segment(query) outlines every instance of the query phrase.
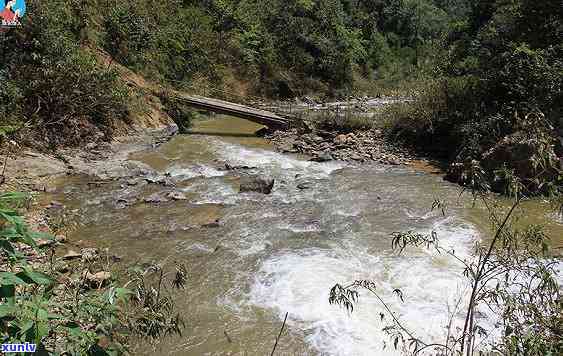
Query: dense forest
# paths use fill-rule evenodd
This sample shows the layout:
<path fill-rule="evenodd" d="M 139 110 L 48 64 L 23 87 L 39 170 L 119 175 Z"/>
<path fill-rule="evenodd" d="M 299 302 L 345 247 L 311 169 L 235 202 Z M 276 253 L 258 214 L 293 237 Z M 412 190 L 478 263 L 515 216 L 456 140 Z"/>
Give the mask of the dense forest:
<path fill-rule="evenodd" d="M 562 35 L 562 7 L 559 1 L 503 0 L 304 0 L 276 1 L 255 0 L 129 1 L 102 0 L 46 1 L 30 0 L 22 27 L 4 32 L 0 38 L 3 55 L 0 59 L 0 113 L 3 136 L 23 129 L 48 139 L 51 144 L 76 144 L 89 135 L 89 127 L 98 127 L 110 138 L 114 122 L 131 120 L 140 104 L 135 92 L 124 84 L 113 64 L 123 65 L 156 83 L 192 90 L 205 87 L 221 88 L 244 95 L 252 94 L 267 98 L 291 98 L 313 93 L 322 97 L 340 97 L 352 94 L 372 95 L 394 89 L 394 93 L 416 94 L 417 103 L 395 108 L 388 132 L 394 139 L 400 138 L 422 150 L 455 163 L 449 175 L 453 180 L 474 184 L 475 174 L 509 176 L 511 170 L 527 181 L 525 185 L 537 191 L 544 181 L 559 182 L 557 155 L 561 156 L 561 147 L 556 138 L 561 127 Z M 528 157 L 510 157 L 508 152 L 488 153 L 501 139 L 511 151 L 532 151 L 537 159 L 532 168 L 516 163 L 502 174 L 500 161 L 521 161 Z M 526 147 L 514 150 L 514 145 L 524 143 Z M 485 169 L 474 164 L 483 160 Z"/>

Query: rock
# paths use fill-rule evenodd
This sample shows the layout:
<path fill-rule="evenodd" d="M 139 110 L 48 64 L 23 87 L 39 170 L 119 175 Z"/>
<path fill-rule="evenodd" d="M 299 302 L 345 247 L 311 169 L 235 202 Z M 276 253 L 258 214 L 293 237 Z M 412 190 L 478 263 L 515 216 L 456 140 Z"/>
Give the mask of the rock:
<path fill-rule="evenodd" d="M 267 135 L 272 133 L 272 130 L 267 127 L 264 127 L 256 131 L 255 132 L 254 134 L 258 137 L 265 137 Z"/>
<path fill-rule="evenodd" d="M 187 200 L 187 198 L 183 192 L 171 192 L 167 194 L 167 198 L 168 198 L 175 201 Z"/>
<path fill-rule="evenodd" d="M 354 133 L 351 133 L 346 136 L 346 141 L 348 144 L 352 144 L 356 142 L 357 140 L 357 139 Z"/>
<path fill-rule="evenodd" d="M 320 143 L 324 141 L 324 138 L 321 137 L 317 135 L 312 137 L 313 142 L 318 143 Z"/>
<path fill-rule="evenodd" d="M 75 251 L 71 250 L 70 250 L 63 256 L 63 260 L 67 260 L 80 259 L 82 256 L 83 255 Z"/>
<path fill-rule="evenodd" d="M 240 182 L 240 193 L 249 192 L 256 192 L 264 194 L 270 194 L 273 188 L 275 182 L 274 179 L 261 177 L 257 176 L 242 176 Z"/>
<path fill-rule="evenodd" d="M 139 184 L 139 181 L 136 179 L 131 179 L 127 180 L 126 184 L 129 186 L 135 186 Z"/>
<path fill-rule="evenodd" d="M 94 248 L 85 248 L 81 250 L 81 255 L 83 260 L 89 262 L 94 261 L 99 258 L 98 250 Z"/>
<path fill-rule="evenodd" d="M 106 271 L 101 271 L 93 274 L 89 272 L 88 272 L 83 276 L 86 286 L 90 287 L 91 288 L 98 289 L 102 287 L 108 283 L 111 279 L 111 273 Z"/>
<path fill-rule="evenodd" d="M 57 240 L 55 239 L 40 239 L 36 240 L 37 245 L 39 248 L 43 248 L 51 246 L 55 244 L 56 244 Z"/>
<path fill-rule="evenodd" d="M 220 221 L 221 220 L 217 219 L 216 220 L 212 222 L 207 224 L 203 224 L 202 227 L 207 228 L 216 228 L 220 227 Z"/>
<path fill-rule="evenodd" d="M 57 201 L 52 201 L 47 208 L 48 209 L 60 209 L 64 208 L 64 205 L 61 203 Z"/>
<path fill-rule="evenodd" d="M 160 203 L 168 202 L 168 199 L 162 196 L 161 193 L 155 193 L 144 199 L 144 202 L 147 203 L 159 204 Z"/>
<path fill-rule="evenodd" d="M 67 273 L 70 269 L 70 267 L 68 263 L 66 262 L 62 262 L 62 261 L 56 263 L 54 268 L 55 270 L 56 271 L 60 273 Z"/>
<path fill-rule="evenodd" d="M 144 180 L 152 184 L 158 184 L 167 185 L 168 183 L 168 181 L 165 176 L 146 176 L 148 177 L 144 177 Z"/>
<path fill-rule="evenodd" d="M 294 145 L 293 143 L 286 143 L 280 146 L 279 147 L 279 151 L 281 151 L 283 153 L 297 153 L 298 151 Z"/>
<path fill-rule="evenodd" d="M 357 161 L 362 161 L 363 159 L 363 157 L 357 154 L 352 154 L 350 157 L 350 159 Z"/>
<path fill-rule="evenodd" d="M 298 182 L 297 187 L 300 190 L 307 190 L 312 188 L 314 184 L 312 181 L 308 180 L 303 180 L 305 181 Z"/>
<path fill-rule="evenodd" d="M 345 145 L 347 143 L 348 137 L 346 135 L 342 134 L 341 134 L 337 136 L 336 136 L 333 141 L 335 145 Z"/>
<path fill-rule="evenodd" d="M 331 152 L 327 151 L 323 151 L 315 157 L 311 159 L 311 161 L 318 162 L 325 162 L 332 161 L 333 159 Z"/>
<path fill-rule="evenodd" d="M 257 167 L 252 167 L 244 165 L 240 166 L 233 166 L 227 163 L 225 163 L 225 169 L 229 171 L 243 170 L 247 170 L 254 169 Z"/>

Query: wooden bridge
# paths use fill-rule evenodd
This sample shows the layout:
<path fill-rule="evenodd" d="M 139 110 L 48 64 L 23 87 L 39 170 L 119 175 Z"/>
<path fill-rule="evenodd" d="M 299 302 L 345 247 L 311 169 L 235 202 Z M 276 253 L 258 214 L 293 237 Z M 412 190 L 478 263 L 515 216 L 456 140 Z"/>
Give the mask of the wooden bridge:
<path fill-rule="evenodd" d="M 289 127 L 289 120 L 274 113 L 231 102 L 199 96 L 186 94 L 175 92 L 172 97 L 185 103 L 190 106 L 195 108 L 232 116 L 238 117 L 249 120 L 268 127 L 273 130 L 287 130 Z"/>

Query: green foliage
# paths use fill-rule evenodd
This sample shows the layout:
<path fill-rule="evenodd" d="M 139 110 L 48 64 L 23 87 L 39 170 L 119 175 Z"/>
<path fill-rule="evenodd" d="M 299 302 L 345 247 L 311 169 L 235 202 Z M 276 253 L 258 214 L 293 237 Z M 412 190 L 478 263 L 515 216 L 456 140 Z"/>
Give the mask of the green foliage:
<path fill-rule="evenodd" d="M 112 6 L 109 10 L 104 22 L 105 33 L 104 46 L 106 50 L 114 59 L 127 65 L 144 64 L 146 60 L 144 57 L 146 51 L 153 48 L 155 40 L 154 32 L 147 16 L 137 13 L 136 8 L 132 6 L 127 6 L 127 2 L 116 6 Z"/>
<path fill-rule="evenodd" d="M 40 253 L 36 243 L 37 239 L 48 240 L 51 236 L 30 231 L 18 211 L 30 197 L 19 193 L 1 193 L 0 198 L 0 281 L 0 343 L 35 343 L 39 349 L 50 354 L 91 355 L 123 354 L 127 351 L 126 335 L 131 332 L 141 337 L 156 338 L 174 333 L 180 334 L 184 324 L 175 311 L 175 306 L 169 292 L 171 288 L 183 288 L 186 282 L 186 268 L 177 264 L 174 274 L 169 278 L 158 268 L 151 267 L 150 271 L 135 274 L 128 284 L 129 288 L 118 287 L 112 283 L 108 288 L 97 290 L 87 288 L 86 277 L 90 269 L 99 267 L 92 262 L 84 261 L 73 268 L 80 274 L 78 279 L 59 278 L 52 267 L 45 271 L 38 269 L 46 265 L 31 264 L 23 246 L 28 247 Z"/>
<path fill-rule="evenodd" d="M 70 5 L 66 2 L 60 1 L 41 2 L 32 0 L 28 5 L 31 14 L 23 23 L 22 28 L 11 30 L 4 34 L 0 39 L 4 54 L 0 60 L 0 71 L 3 77 L 3 85 L 0 95 L 0 113 L 8 113 L 7 118 L 2 117 L 2 124 L 6 123 L 18 126 L 30 127 L 46 141 L 53 145 L 62 144 L 78 144 L 88 138 L 97 128 L 110 137 L 113 120 L 125 119 L 127 115 L 127 105 L 128 91 L 120 82 L 116 72 L 101 67 L 94 56 L 79 46 L 69 24 L 71 20 L 64 11 Z"/>
<path fill-rule="evenodd" d="M 174 98 L 166 94 L 161 94 L 160 99 L 164 107 L 165 112 L 171 117 L 178 127 L 180 133 L 187 133 L 191 125 L 193 120 L 197 118 L 197 112 L 195 111 L 180 100 Z"/>
<path fill-rule="evenodd" d="M 537 154 L 533 161 L 550 161 L 556 155 L 544 147 L 553 147 L 561 155 L 563 148 L 556 139 L 560 127 L 563 75 L 562 47 L 560 39 L 563 23 L 560 16 L 556 16 L 561 7 L 553 1 L 547 1 L 540 4 L 526 0 L 511 1 L 462 1 L 464 9 L 451 24 L 445 43 L 449 54 L 440 62 L 437 85 L 418 94 L 416 102 L 395 112 L 395 120 L 392 125 L 395 133 L 423 149 L 448 159 L 458 166 L 473 160 L 481 162 L 495 146 L 517 135 L 525 135 Z M 533 177 L 514 162 L 506 162 L 528 190 L 544 192 L 545 185 L 561 185 L 561 168 L 558 163 L 550 163 L 541 169 L 536 169 Z M 491 181 L 500 176 L 494 171 L 502 169 L 501 165 L 484 162 L 486 173 Z M 451 12 L 453 2 L 440 2 L 447 12 Z M 453 179 L 460 182 L 459 173 Z"/>

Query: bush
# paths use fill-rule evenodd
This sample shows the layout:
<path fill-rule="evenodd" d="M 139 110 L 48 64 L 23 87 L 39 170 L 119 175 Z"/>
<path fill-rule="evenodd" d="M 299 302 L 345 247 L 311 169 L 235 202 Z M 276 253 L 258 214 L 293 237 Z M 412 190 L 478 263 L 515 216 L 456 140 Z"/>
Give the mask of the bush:
<path fill-rule="evenodd" d="M 133 6 L 127 6 L 127 2 L 110 8 L 109 15 L 105 17 L 104 26 L 105 31 L 104 48 L 113 58 L 121 63 L 135 67 L 147 63 L 147 53 L 154 48 L 156 36 L 155 37 L 156 25 L 149 23 L 149 17 L 136 12 L 137 8 Z"/>
<path fill-rule="evenodd" d="M 197 118 L 197 112 L 192 109 L 181 101 L 164 93 L 160 95 L 160 99 L 164 107 L 165 112 L 171 117 L 178 127 L 179 133 L 187 133 L 191 125 L 193 120 Z"/>
<path fill-rule="evenodd" d="M 102 67 L 93 55 L 78 45 L 71 32 L 65 26 L 64 12 L 60 9 L 68 5 L 60 1 L 46 2 L 32 2 L 28 5 L 32 14 L 26 18 L 21 29 L 10 31 L 1 39 L 7 54 L 0 59 L 0 68 L 6 80 L 4 89 L 0 94 L 0 112 L 10 112 L 8 119 L 32 128 L 39 138 L 46 141 L 51 145 L 66 144 L 78 144 L 91 137 L 94 131 L 100 130 L 109 138 L 112 133 L 112 123 L 116 120 L 124 120 L 128 117 L 127 101 L 129 93 L 120 80 L 117 73 Z"/>
<path fill-rule="evenodd" d="M 45 251 L 37 247 L 39 239 L 54 242 L 54 237 L 47 234 L 30 231 L 19 211 L 30 197 L 20 193 L 1 193 L 0 198 L 0 266 L 0 278 L 0 343 L 35 343 L 39 352 L 46 354 L 99 355 L 122 355 L 128 350 L 127 337 L 131 332 L 140 337 L 154 339 L 171 334 L 180 334 L 184 324 L 176 310 L 170 292 L 171 288 L 183 288 L 186 282 L 186 268 L 182 265 L 176 264 L 173 272 L 163 273 L 164 266 L 152 266 L 145 270 L 134 268 L 128 283 L 129 289 L 119 287 L 112 281 L 104 288 L 99 281 L 94 287 L 87 277 L 91 270 L 109 270 L 109 256 L 79 261 L 70 267 L 70 275 L 58 272 L 57 264 L 47 260 Z M 30 256 L 34 256 L 34 263 L 30 264 Z M 49 253 L 54 256 L 54 250 Z"/>

